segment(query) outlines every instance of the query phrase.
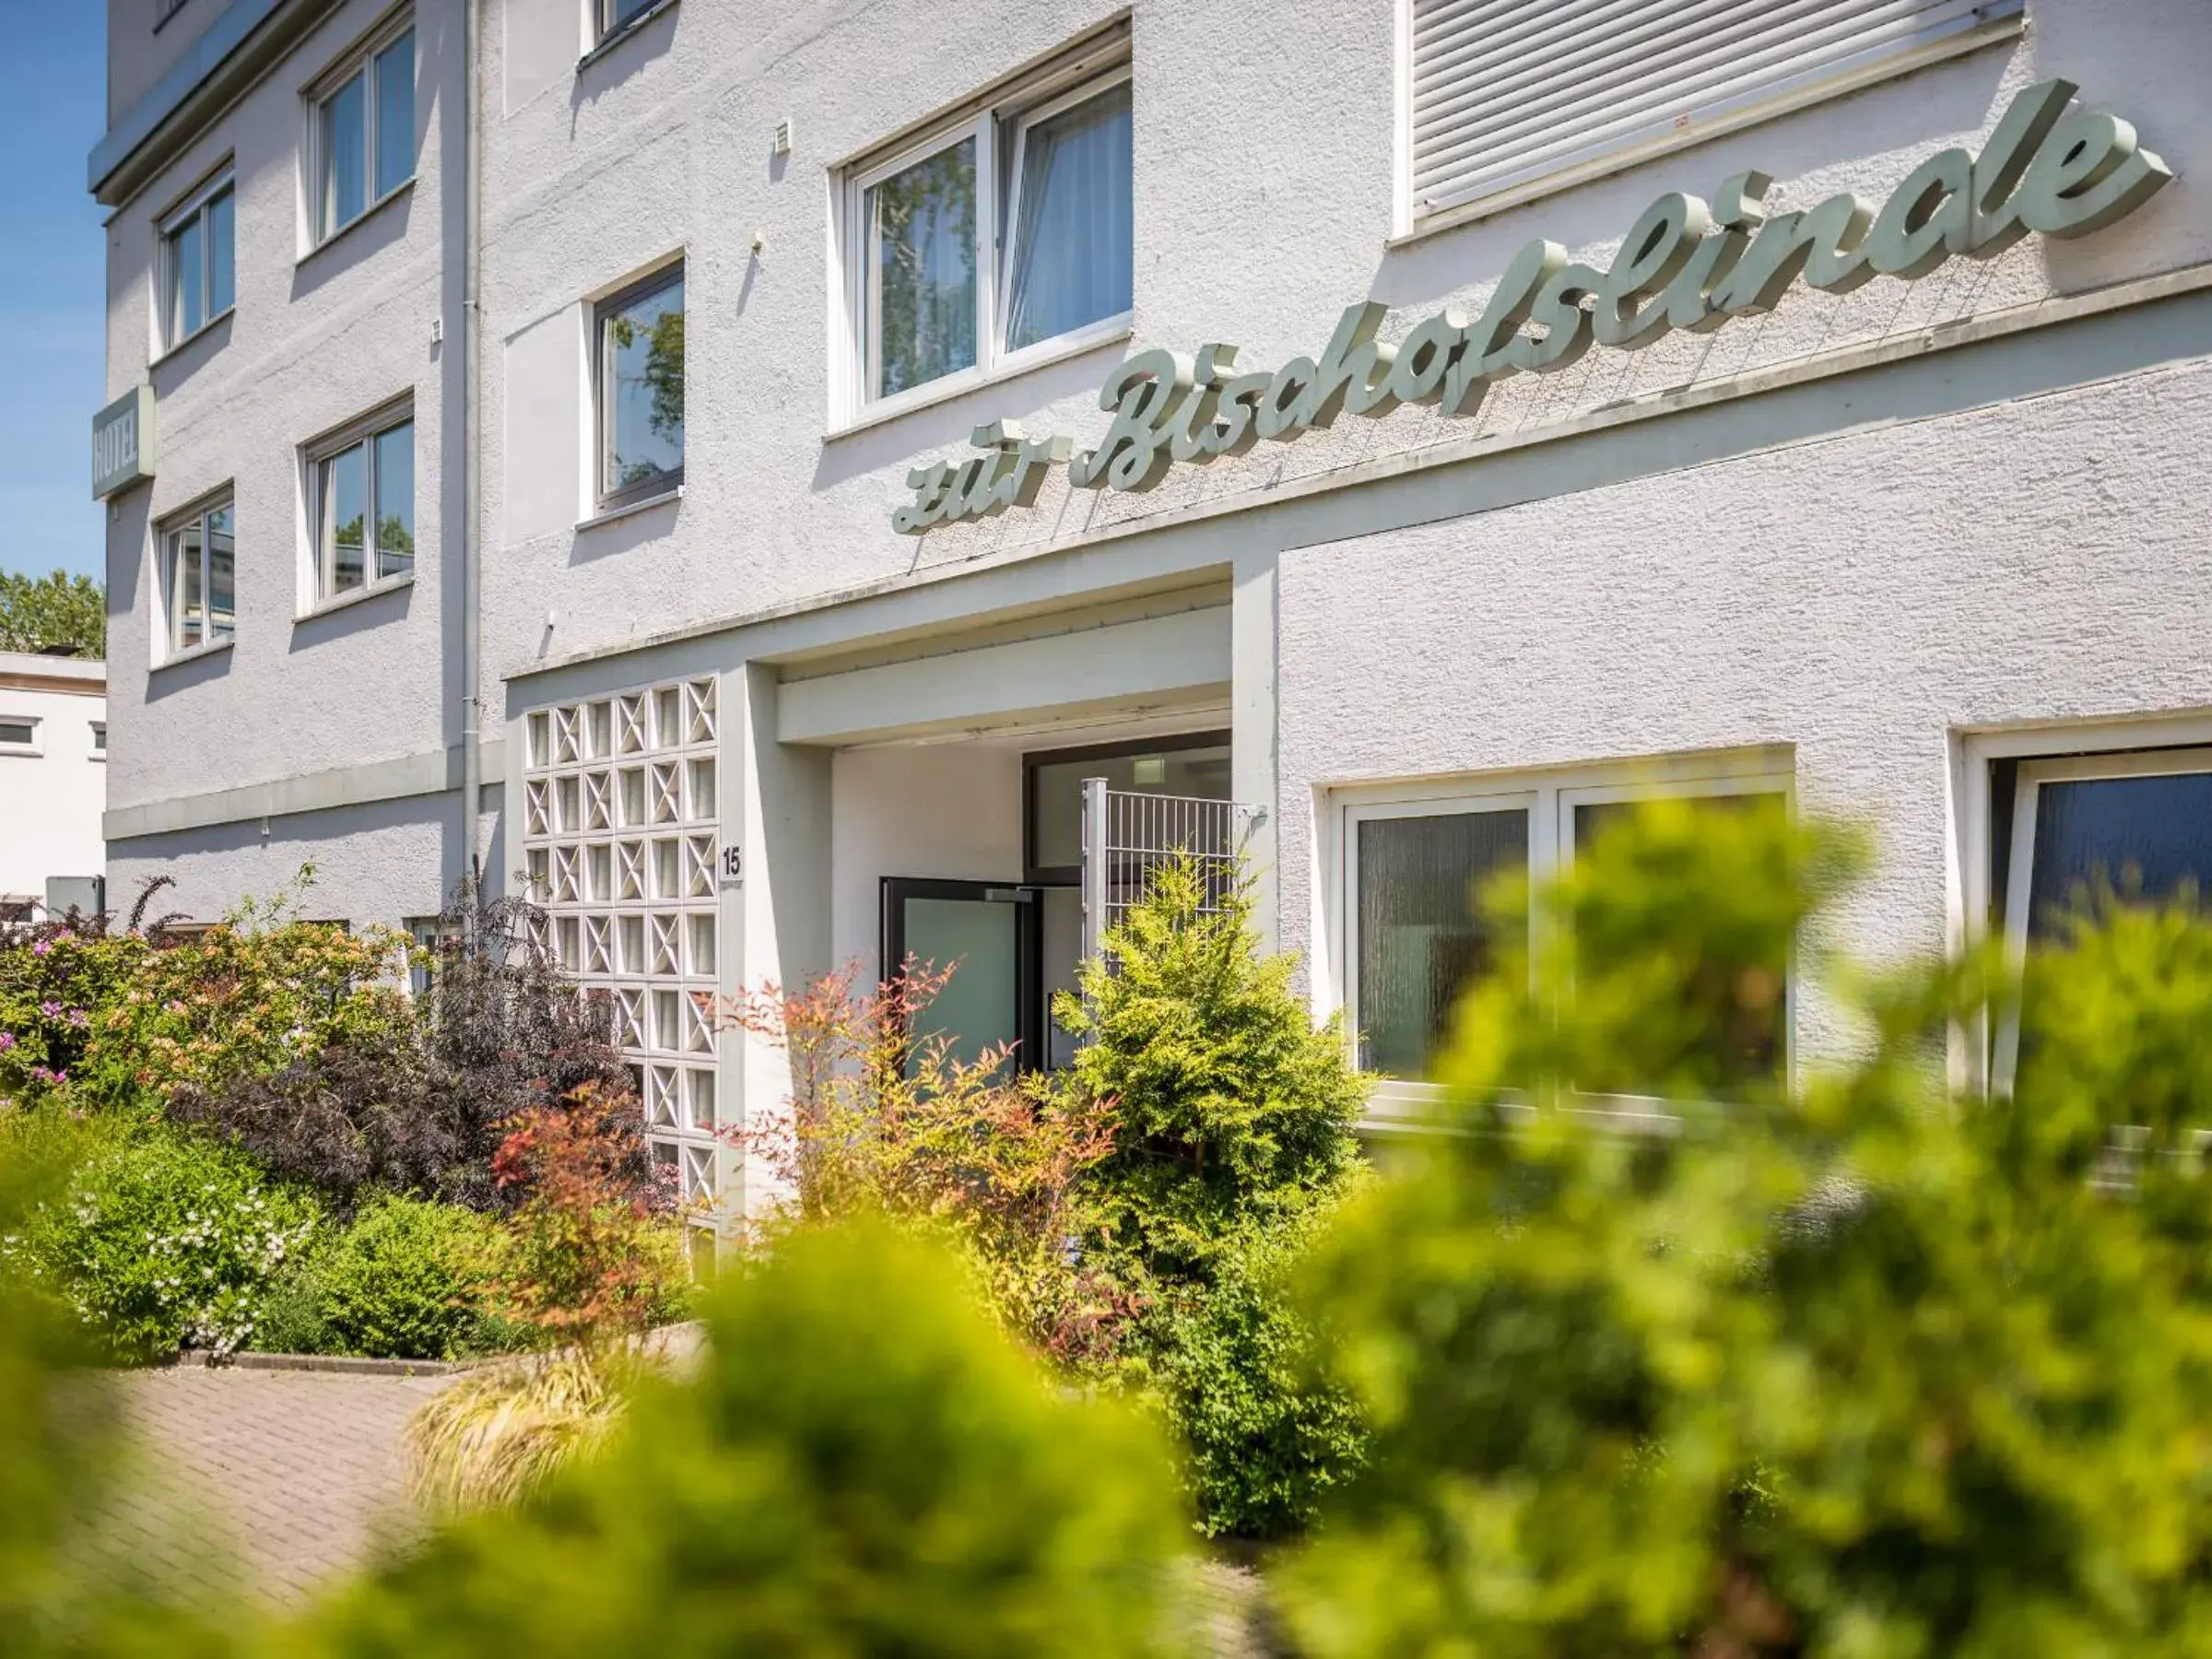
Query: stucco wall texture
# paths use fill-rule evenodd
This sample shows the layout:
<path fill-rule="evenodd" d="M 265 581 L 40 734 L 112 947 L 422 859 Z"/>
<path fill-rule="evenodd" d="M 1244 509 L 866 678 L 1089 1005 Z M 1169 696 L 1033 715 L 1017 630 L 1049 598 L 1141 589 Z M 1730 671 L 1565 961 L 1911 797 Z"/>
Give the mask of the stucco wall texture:
<path fill-rule="evenodd" d="M 1070 544 L 1205 504 L 1267 504 L 1282 485 L 1473 434 L 1533 436 L 1580 413 L 1838 347 L 2210 261 L 2212 13 L 2203 0 L 2031 0 L 2018 37 L 1439 234 L 1392 246 L 1394 8 L 1323 0 L 835 0 L 779 9 L 683 0 L 582 68 L 578 0 L 484 0 L 482 465 L 487 730 L 517 713 L 508 677 L 688 625 Z M 2212 704 L 2206 666 L 2207 370 L 2196 359 L 1982 408 L 1988 355 L 2043 352 L 2031 333 L 1950 371 L 1949 413 L 1868 428 L 1847 414 L 1868 378 L 1831 382 L 1836 435 L 1691 466 L 1668 458 L 1677 416 L 1593 437 L 1535 500 L 1479 511 L 1524 465 L 1510 453 L 1465 467 L 1465 515 L 1312 547 L 1277 541 L 1256 514 L 1215 533 L 1218 562 L 1282 551 L 1275 646 L 1237 669 L 1277 678 L 1280 730 L 1238 737 L 1279 747 L 1279 864 L 1286 942 L 1314 946 L 1315 790 L 1334 781 L 1500 769 L 1758 743 L 1794 744 L 1806 798 L 1880 812 L 1887 865 L 1850 924 L 1877 951 L 1941 943 L 1947 735 L 1956 724 Z M 239 309 L 232 324 L 154 371 L 164 438 L 159 477 L 110 524 L 116 747 L 111 806 L 146 804 L 449 746 L 459 739 L 457 289 L 461 0 L 418 0 L 420 164 L 411 195 L 296 265 L 301 87 L 384 12 L 352 0 L 111 227 L 111 392 L 145 373 L 154 219 L 228 149 L 240 170 Z M 1771 206 L 1802 207 L 1845 188 L 1878 202 L 1930 151 L 1981 141 L 2018 89 L 2055 74 L 2133 123 L 2180 179 L 2118 227 L 1831 296 L 1799 290 L 1772 313 L 1497 386 L 1476 421 L 1407 408 L 1171 476 L 1148 494 L 1074 493 L 1056 476 L 1035 509 L 910 539 L 888 526 L 916 462 L 964 452 L 971 428 L 1002 418 L 1090 441 L 1105 428 L 1097 388 L 1127 349 L 1235 342 L 1241 368 L 1318 352 L 1345 304 L 1368 297 L 1396 306 L 1386 338 L 1448 300 L 1477 308 L 1517 247 L 1541 234 L 1600 267 L 1650 199 L 1756 167 L 1779 181 Z M 1135 247 L 1133 337 L 846 431 L 830 382 L 836 168 L 1125 11 L 1133 41 Z M 297 625 L 301 441 L 412 384 L 417 392 L 418 575 L 412 590 Z M 591 524 L 590 300 L 679 252 L 688 272 L 687 472 L 682 500 Z M 453 868 L 450 794 L 140 840 L 114 850 L 118 877 L 178 853 L 194 904 L 218 905 L 312 855 L 356 918 L 418 913 L 417 857 Z M 235 477 L 241 510 L 240 639 L 228 656 L 147 674 L 149 516 Z M 1103 586 L 1169 539 L 1164 528 L 1080 555 Z M 857 810 L 899 767 L 867 759 L 841 770 L 837 799 Z M 862 938 L 860 889 L 852 869 L 835 878 L 841 947 Z M 654 677 L 640 665 L 605 669 L 609 686 Z"/>
<path fill-rule="evenodd" d="M 1798 796 L 1810 807 L 1870 819 L 1877 834 L 1877 874 L 1837 920 L 1835 942 L 1875 960 L 1942 951 L 1949 886 L 1950 742 L 1958 728 L 2119 716 L 2212 705 L 2212 493 L 2199 458 L 2212 418 L 2212 367 L 2203 362 L 1766 453 L 1517 507 L 1286 554 L 1279 573 L 1281 864 L 1286 944 L 1325 947 L 1316 879 L 1324 864 L 1328 786 L 1781 745 L 1794 747 Z M 1811 1008 L 1800 1039 L 1815 1050 L 1836 1038 Z"/>
<path fill-rule="evenodd" d="M 2114 230 L 2071 244 L 2031 239 L 1990 262 L 1959 259 L 1918 283 L 1880 277 L 1848 296 L 1800 291 L 1774 313 L 1635 353 L 1596 350 L 1571 371 L 1505 382 L 1477 423 L 1407 408 L 1204 467 L 1180 467 L 1146 495 L 1075 491 L 1055 473 L 1036 510 L 931 533 L 919 547 L 887 529 L 916 460 L 965 453 L 971 428 L 1002 416 L 1089 441 L 1105 427 L 1097 388 L 1124 348 L 1112 346 L 860 430 L 830 436 L 828 170 L 1114 14 L 1100 4 L 986 0 L 964 6 L 830 5 L 769 18 L 745 8 L 698 6 L 577 76 L 566 65 L 500 75 L 510 113 L 493 128 L 488 159 L 490 423 L 491 668 L 615 645 L 679 621 L 735 614 L 929 565 L 1048 542 L 1478 431 L 1522 430 L 1636 394 L 2212 257 L 2212 216 L 2177 187 Z M 1877 202 L 1928 152 L 1984 136 L 2015 90 L 2055 72 L 2079 82 L 2086 100 L 2124 112 L 2183 177 L 2212 171 L 2212 135 L 2196 117 L 2198 89 L 2212 72 L 2212 19 L 2198 0 L 2040 0 L 2021 38 L 1395 250 L 1389 249 L 1393 109 L 1391 9 L 1307 0 L 1265 5 L 1139 3 L 1133 9 L 1136 235 L 1134 345 L 1238 343 L 1241 368 L 1319 351 L 1344 304 L 1370 296 L 1397 306 L 1387 336 L 1448 299 L 1478 305 L 1517 247 L 1539 233 L 1602 267 L 1636 214 L 1662 189 L 1712 193 L 1725 175 L 1755 165 L 1780 181 L 1776 202 L 1805 206 L 1848 187 Z M 690 275 L 687 495 L 679 506 L 582 532 L 585 322 L 578 300 L 680 249 Z M 505 0 L 507 52 L 525 27 L 556 29 L 571 0 Z M 771 159 L 771 127 L 794 119 L 794 154 Z"/>

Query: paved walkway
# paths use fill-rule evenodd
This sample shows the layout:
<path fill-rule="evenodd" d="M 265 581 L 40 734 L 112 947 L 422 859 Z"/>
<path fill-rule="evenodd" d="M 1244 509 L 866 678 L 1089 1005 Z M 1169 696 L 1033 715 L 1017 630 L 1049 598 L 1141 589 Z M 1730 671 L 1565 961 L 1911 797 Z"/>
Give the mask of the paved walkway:
<path fill-rule="evenodd" d="M 182 1366 L 115 1374 L 113 1381 L 144 1456 L 144 1480 L 128 1513 L 112 1517 L 115 1540 L 174 1580 L 217 1591 L 243 1579 L 245 1588 L 281 1604 L 300 1600 L 324 1582 L 362 1563 L 379 1537 L 410 1532 L 417 1523 L 402 1485 L 401 1430 L 411 1412 L 445 1384 L 445 1378 Z"/>

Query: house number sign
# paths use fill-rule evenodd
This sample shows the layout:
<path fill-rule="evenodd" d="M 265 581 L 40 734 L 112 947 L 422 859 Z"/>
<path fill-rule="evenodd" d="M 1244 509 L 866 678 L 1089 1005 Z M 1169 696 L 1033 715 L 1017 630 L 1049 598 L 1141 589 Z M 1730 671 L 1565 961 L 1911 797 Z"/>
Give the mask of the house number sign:
<path fill-rule="evenodd" d="M 1822 291 L 1849 292 L 1877 274 L 1919 279 L 1957 253 L 1987 259 L 2032 231 L 2061 239 L 2090 234 L 2134 212 L 2172 178 L 2123 118 L 2069 105 L 2077 88 L 2057 78 L 2024 89 L 2009 104 L 1980 155 L 1950 147 L 1923 160 L 1877 209 L 1853 193 L 1837 194 L 1806 210 L 1767 214 L 1762 205 L 1771 181 L 1752 171 L 1724 180 L 1712 203 L 1677 191 L 1660 196 L 1637 218 L 1606 271 L 1571 262 L 1559 243 L 1533 240 L 1512 258 L 1477 319 L 1448 305 L 1424 318 L 1395 346 L 1376 339 L 1389 310 L 1371 300 L 1347 307 L 1319 360 L 1300 356 L 1272 371 L 1238 372 L 1235 346 L 1206 343 L 1192 357 L 1160 347 L 1136 353 L 1114 369 L 1099 399 L 1112 419 L 1097 447 L 1078 451 L 1065 435 L 1030 438 L 1011 420 L 976 429 L 974 455 L 919 465 L 907 477 L 914 495 L 894 512 L 893 528 L 906 535 L 1034 504 L 1049 469 L 1065 465 L 1075 488 L 1147 490 L 1176 463 L 1201 465 L 1332 425 L 1342 412 L 1378 418 L 1402 404 L 1429 404 L 1455 418 L 1476 415 L 1490 384 L 1512 375 L 1565 370 L 1595 344 L 1630 351 L 1649 347 L 1677 328 L 1706 333 L 1738 316 L 1771 311 L 1797 281 Z"/>
<path fill-rule="evenodd" d="M 743 863 L 741 848 L 735 843 L 724 843 L 720 849 L 718 856 L 718 869 L 719 886 L 725 889 L 743 886 Z"/>

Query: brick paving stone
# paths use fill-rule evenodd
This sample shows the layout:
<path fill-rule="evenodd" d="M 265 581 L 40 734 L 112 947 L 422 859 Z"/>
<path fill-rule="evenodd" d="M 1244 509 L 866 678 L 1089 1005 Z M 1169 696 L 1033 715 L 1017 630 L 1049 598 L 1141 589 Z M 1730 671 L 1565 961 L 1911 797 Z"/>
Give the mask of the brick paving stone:
<path fill-rule="evenodd" d="M 380 1541 L 402 1539 L 420 1524 L 404 1491 L 401 1436 L 408 1416 L 451 1380 L 441 1376 L 370 1376 L 300 1371 L 182 1367 L 112 1374 L 112 1380 L 135 1442 L 141 1476 L 129 1490 L 126 1511 L 109 1516 L 109 1536 L 180 1586 L 219 1587 L 231 1573 L 251 1593 L 277 1603 L 297 1601 L 327 1581 L 363 1564 Z"/>

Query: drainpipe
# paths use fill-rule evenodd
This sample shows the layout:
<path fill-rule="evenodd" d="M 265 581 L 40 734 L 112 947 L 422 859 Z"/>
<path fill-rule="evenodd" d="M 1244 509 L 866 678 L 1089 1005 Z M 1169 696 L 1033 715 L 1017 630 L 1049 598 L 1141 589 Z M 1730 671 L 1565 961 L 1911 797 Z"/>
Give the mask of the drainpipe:
<path fill-rule="evenodd" d="M 461 544 L 464 585 L 462 597 L 463 719 L 463 826 L 466 874 L 477 888 L 481 886 L 479 830 L 483 779 L 481 674 L 481 559 L 478 470 L 480 414 L 479 407 L 481 124 L 481 15 L 484 0 L 465 0 L 465 181 L 462 363 L 464 382 L 463 443 L 460 460 L 464 501 Z"/>

